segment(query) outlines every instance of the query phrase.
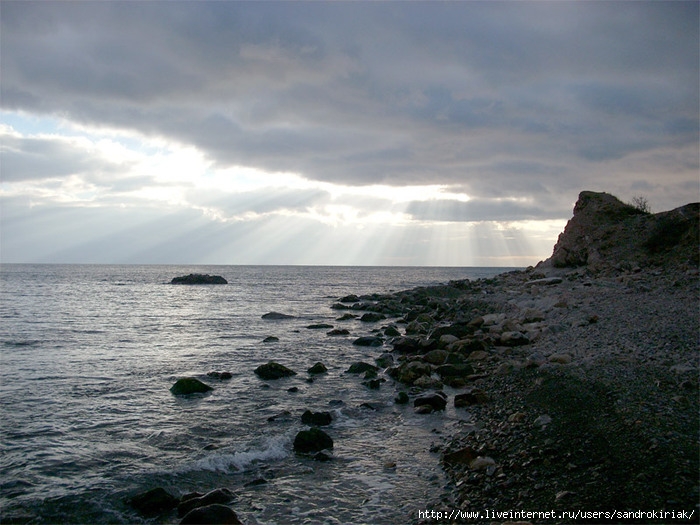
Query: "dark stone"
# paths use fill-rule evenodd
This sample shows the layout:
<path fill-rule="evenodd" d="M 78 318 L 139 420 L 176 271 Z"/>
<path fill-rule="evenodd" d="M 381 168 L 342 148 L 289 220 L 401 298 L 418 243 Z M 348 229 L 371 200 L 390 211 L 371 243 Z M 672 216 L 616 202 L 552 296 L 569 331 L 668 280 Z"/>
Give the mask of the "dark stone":
<path fill-rule="evenodd" d="M 297 393 L 299 390 L 299 388 L 295 386 L 296 387 L 290 387 L 287 391 L 291 393 Z"/>
<path fill-rule="evenodd" d="M 357 317 L 355 314 L 347 313 L 342 316 L 336 319 L 338 321 L 352 320 L 356 318 Z"/>
<path fill-rule="evenodd" d="M 458 408 L 461 407 L 465 407 L 473 405 L 485 403 L 489 401 L 489 397 L 483 390 L 477 389 L 473 389 L 472 391 L 460 394 L 455 395 L 454 402 L 454 406 Z"/>
<path fill-rule="evenodd" d="M 307 453 L 318 452 L 325 449 L 333 448 L 333 441 L 331 437 L 320 429 L 314 427 L 310 429 L 301 431 L 296 435 L 293 446 L 296 452 Z"/>
<path fill-rule="evenodd" d="M 332 416 L 330 412 L 313 412 L 307 409 L 302 415 L 301 419 L 303 423 L 312 426 L 321 426 L 330 425 L 332 421 Z"/>
<path fill-rule="evenodd" d="M 445 364 L 436 368 L 436 372 L 441 378 L 460 377 L 465 377 L 470 375 L 474 373 L 474 370 L 472 366 L 468 364 Z"/>
<path fill-rule="evenodd" d="M 255 374 L 265 380 L 276 379 L 296 375 L 296 372 L 276 362 L 271 361 L 266 364 L 261 365 L 254 370 Z"/>
<path fill-rule="evenodd" d="M 383 345 L 383 341 L 380 337 L 372 336 L 363 336 L 353 341 L 353 345 L 362 346 L 378 347 Z"/>
<path fill-rule="evenodd" d="M 345 329 L 334 329 L 328 332 L 327 331 L 327 335 L 332 336 L 337 336 L 348 335 L 350 334 L 349 330 Z"/>
<path fill-rule="evenodd" d="M 279 338 L 275 336 L 268 336 L 262 341 L 266 343 L 271 342 L 275 342 L 279 341 Z"/>
<path fill-rule="evenodd" d="M 368 371 L 372 371 L 376 372 L 378 369 L 377 367 L 368 363 L 362 362 L 358 362 L 352 364 L 346 372 L 347 373 L 351 373 L 355 374 L 364 373 Z"/>
<path fill-rule="evenodd" d="M 446 406 L 447 402 L 446 395 L 442 392 L 436 392 L 434 393 L 428 394 L 415 398 L 414 403 L 414 407 L 418 407 L 428 405 L 434 410 L 444 410 Z"/>
<path fill-rule="evenodd" d="M 380 387 L 381 383 L 386 381 L 385 380 L 380 378 L 378 379 L 373 379 L 366 381 L 363 382 L 363 385 L 367 386 L 369 388 L 374 390 L 378 390 Z"/>
<path fill-rule="evenodd" d="M 320 374 L 325 373 L 327 372 L 327 368 L 323 363 L 319 362 L 317 362 L 311 367 L 306 371 L 310 374 Z"/>
<path fill-rule="evenodd" d="M 171 393 L 174 395 L 187 395 L 197 393 L 204 393 L 214 389 L 195 378 L 190 377 L 186 377 L 178 380 L 170 389 Z"/>
<path fill-rule="evenodd" d="M 392 355 L 388 353 L 385 353 L 374 359 L 378 367 L 385 368 L 394 365 L 394 359 Z"/>
<path fill-rule="evenodd" d="M 402 391 L 398 393 L 398 394 L 394 401 L 395 401 L 396 404 L 407 404 L 409 401 L 409 397 L 407 393 L 403 391 Z"/>
<path fill-rule="evenodd" d="M 176 507 L 178 500 L 162 488 L 158 487 L 132 497 L 129 504 L 142 515 L 147 516 L 154 516 L 170 510 Z"/>
<path fill-rule="evenodd" d="M 194 509 L 184 516 L 179 525 L 208 525 L 212 524 L 223 525 L 243 525 L 234 511 L 230 508 L 224 505 L 218 504 L 214 504 Z"/>
<path fill-rule="evenodd" d="M 211 377 L 217 379 L 224 380 L 228 380 L 232 378 L 232 373 L 228 372 L 221 372 L 213 371 L 206 374 L 208 375 L 206 376 Z"/>
<path fill-rule="evenodd" d="M 402 354 L 412 354 L 420 352 L 423 348 L 418 339 L 413 338 L 409 337 L 402 337 L 393 341 L 393 351 Z"/>
<path fill-rule="evenodd" d="M 178 506 L 178 514 L 180 517 L 184 516 L 192 510 L 201 507 L 214 504 L 223 504 L 231 502 L 235 497 L 234 493 L 228 489 L 224 488 L 219 488 L 202 495 L 195 493 L 193 497 L 184 498 Z"/>
<path fill-rule="evenodd" d="M 339 300 L 342 303 L 355 303 L 360 301 L 360 299 L 357 295 L 351 294 L 346 296 L 345 296 Z"/>
<path fill-rule="evenodd" d="M 258 478 L 247 483 L 243 486 L 248 487 L 253 487 L 263 485 L 268 483 L 267 479 L 262 478 Z"/>
<path fill-rule="evenodd" d="M 273 320 L 293 319 L 296 316 L 281 313 L 277 312 L 270 312 L 262 315 L 262 319 Z"/>
<path fill-rule="evenodd" d="M 309 325 L 305 328 L 310 329 L 324 329 L 333 328 L 333 325 L 325 323 L 318 323 L 310 325 Z"/>
<path fill-rule="evenodd" d="M 220 276 L 215 276 L 204 274 L 190 274 L 186 276 L 176 277 L 171 280 L 171 284 L 200 285 L 207 284 L 205 285 L 214 284 L 228 284 L 226 280 Z"/>
<path fill-rule="evenodd" d="M 386 319 L 386 316 L 382 314 L 373 312 L 370 312 L 363 314 L 360 319 L 360 321 L 365 322 L 376 322 L 381 320 Z"/>
<path fill-rule="evenodd" d="M 399 331 L 396 327 L 392 326 L 388 326 L 384 331 L 384 334 L 388 337 L 398 337 L 401 335 Z"/>

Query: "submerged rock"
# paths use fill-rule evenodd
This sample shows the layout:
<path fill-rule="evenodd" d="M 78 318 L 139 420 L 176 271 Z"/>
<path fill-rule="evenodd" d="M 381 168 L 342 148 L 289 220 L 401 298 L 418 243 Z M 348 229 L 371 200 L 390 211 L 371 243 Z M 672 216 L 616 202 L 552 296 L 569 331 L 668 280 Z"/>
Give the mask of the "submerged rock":
<path fill-rule="evenodd" d="M 171 280 L 171 284 L 198 285 L 207 284 L 205 285 L 214 284 L 228 284 L 227 280 L 220 276 L 204 274 L 191 274 L 184 276 L 176 277 Z"/>
<path fill-rule="evenodd" d="M 278 379 L 291 376 L 296 375 L 296 372 L 276 362 L 271 361 L 266 364 L 258 366 L 254 371 L 254 373 L 263 379 L 269 380 L 272 379 Z"/>
<path fill-rule="evenodd" d="M 271 320 L 293 319 L 295 316 L 287 314 L 276 312 L 273 311 L 262 315 L 262 319 Z"/>
<path fill-rule="evenodd" d="M 204 525 L 208 524 L 231 525 L 243 525 L 234 511 L 229 507 L 219 504 L 213 504 L 194 509 L 185 515 L 183 519 L 180 521 L 180 525 Z"/>
<path fill-rule="evenodd" d="M 220 488 L 211 491 L 203 495 L 199 495 L 196 493 L 192 497 L 184 498 L 178 506 L 178 514 L 180 517 L 184 516 L 194 509 L 214 504 L 223 504 L 228 503 L 234 499 L 235 497 L 234 493 L 228 489 L 224 488 Z"/>
<path fill-rule="evenodd" d="M 144 516 L 153 516 L 174 509 L 179 500 L 161 487 L 158 487 L 132 497 L 128 504 Z"/>
<path fill-rule="evenodd" d="M 170 389 L 171 393 L 174 395 L 187 395 L 197 393 L 204 393 L 214 389 L 213 388 L 197 379 L 190 377 L 186 377 L 178 380 Z"/>

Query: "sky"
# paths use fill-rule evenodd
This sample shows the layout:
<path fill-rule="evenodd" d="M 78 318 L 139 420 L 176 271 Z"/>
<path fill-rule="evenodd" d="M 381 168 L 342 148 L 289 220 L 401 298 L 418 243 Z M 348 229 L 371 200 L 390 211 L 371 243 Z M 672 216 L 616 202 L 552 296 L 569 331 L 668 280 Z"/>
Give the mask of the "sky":
<path fill-rule="evenodd" d="M 606 191 L 627 202 L 642 195 L 655 213 L 700 200 L 699 162 L 699 2 L 551 2 L 206 2 L 42 2 L 2 0 L 0 8 L 0 262 L 492 266 L 529 266 L 549 256 L 581 190 Z"/>

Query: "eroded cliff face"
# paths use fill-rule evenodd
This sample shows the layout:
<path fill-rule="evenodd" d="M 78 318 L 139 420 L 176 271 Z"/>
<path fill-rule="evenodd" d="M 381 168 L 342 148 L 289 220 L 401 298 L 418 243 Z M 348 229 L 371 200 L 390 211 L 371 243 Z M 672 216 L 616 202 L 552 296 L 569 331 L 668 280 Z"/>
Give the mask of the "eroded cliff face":
<path fill-rule="evenodd" d="M 633 206 L 622 202 L 611 194 L 600 192 L 582 191 L 574 208 L 573 215 L 560 235 L 550 258 L 542 262 L 537 266 L 570 267 L 586 266 L 595 271 L 624 264 L 633 265 L 698 265 L 700 203 L 693 203 L 670 211 L 653 214 L 644 212 Z"/>

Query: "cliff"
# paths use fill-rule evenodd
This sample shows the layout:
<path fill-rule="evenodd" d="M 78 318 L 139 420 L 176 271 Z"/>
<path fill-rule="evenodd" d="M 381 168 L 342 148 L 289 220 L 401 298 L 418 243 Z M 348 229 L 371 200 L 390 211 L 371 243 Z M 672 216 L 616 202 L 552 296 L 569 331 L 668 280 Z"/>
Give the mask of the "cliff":
<path fill-rule="evenodd" d="M 634 206 L 624 203 L 609 193 L 582 191 L 574 208 L 573 215 L 560 235 L 550 258 L 538 264 L 538 268 L 552 267 L 561 268 L 587 266 L 590 271 L 597 271 L 624 266 L 634 267 L 678 265 L 688 265 L 697 266 L 699 261 L 699 246 L 700 203 L 691 203 L 673 210 L 655 214 L 645 212 Z"/>

